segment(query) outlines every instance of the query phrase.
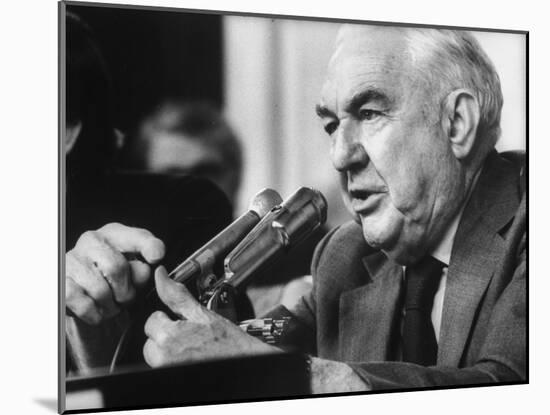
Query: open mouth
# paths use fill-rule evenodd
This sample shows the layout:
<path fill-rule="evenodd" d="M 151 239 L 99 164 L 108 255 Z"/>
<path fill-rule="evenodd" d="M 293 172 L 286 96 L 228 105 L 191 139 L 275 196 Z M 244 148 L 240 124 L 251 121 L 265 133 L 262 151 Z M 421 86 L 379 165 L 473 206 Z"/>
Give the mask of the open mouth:
<path fill-rule="evenodd" d="M 351 204 L 354 211 L 359 214 L 368 214 L 372 212 L 376 209 L 382 198 L 383 192 L 373 192 L 371 191 L 354 189 L 349 191 L 350 199 L 351 197 Z"/>
<path fill-rule="evenodd" d="M 367 199 L 370 194 L 372 194 L 372 192 L 369 192 L 365 190 L 351 190 L 349 193 L 352 199 L 365 200 Z"/>

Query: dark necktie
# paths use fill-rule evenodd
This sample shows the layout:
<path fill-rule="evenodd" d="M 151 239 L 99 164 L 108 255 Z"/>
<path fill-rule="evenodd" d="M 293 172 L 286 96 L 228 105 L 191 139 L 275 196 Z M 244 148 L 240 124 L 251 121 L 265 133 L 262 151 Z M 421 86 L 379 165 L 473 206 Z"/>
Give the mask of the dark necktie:
<path fill-rule="evenodd" d="M 435 365 L 437 357 L 437 343 L 431 317 L 434 297 L 439 285 L 441 275 L 444 264 L 430 256 L 426 256 L 417 263 L 406 268 L 406 274 L 405 313 L 402 337 L 403 341 L 403 361 L 415 363 L 426 366 Z"/>

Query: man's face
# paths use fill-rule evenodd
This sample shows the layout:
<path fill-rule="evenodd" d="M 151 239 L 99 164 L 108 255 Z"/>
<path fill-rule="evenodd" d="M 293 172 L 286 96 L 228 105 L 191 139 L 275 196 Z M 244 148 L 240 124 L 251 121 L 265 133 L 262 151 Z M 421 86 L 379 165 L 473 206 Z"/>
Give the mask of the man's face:
<path fill-rule="evenodd" d="M 418 72 L 411 65 L 405 42 L 399 32 L 386 28 L 345 28 L 329 65 L 328 76 L 317 111 L 331 140 L 331 157 L 334 167 L 340 172 L 345 201 L 352 214 L 360 221 L 365 239 L 371 246 L 382 249 L 400 263 L 409 263 L 422 255 L 436 243 L 458 207 L 463 183 L 460 167 L 441 128 L 439 106 L 431 104 L 430 90 L 420 80 Z"/>

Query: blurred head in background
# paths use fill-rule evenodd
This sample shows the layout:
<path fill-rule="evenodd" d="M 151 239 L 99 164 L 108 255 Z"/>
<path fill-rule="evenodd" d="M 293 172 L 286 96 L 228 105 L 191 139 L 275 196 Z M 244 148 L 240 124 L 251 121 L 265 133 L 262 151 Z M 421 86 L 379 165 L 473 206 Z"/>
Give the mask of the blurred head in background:
<path fill-rule="evenodd" d="M 67 176 L 69 180 L 77 178 L 92 179 L 108 171 L 112 168 L 117 147 L 117 139 L 114 127 L 112 108 L 112 83 L 107 66 L 91 29 L 75 14 L 67 13 L 66 25 L 66 114 L 65 147 Z"/>
<path fill-rule="evenodd" d="M 240 143 L 219 111 L 212 105 L 207 102 L 189 102 L 174 100 L 168 100 L 158 106 L 150 115 L 146 116 L 126 142 L 124 150 L 124 168 L 144 170 L 157 173 L 188 175 L 207 178 L 216 184 L 234 204 L 241 179 L 242 165 L 242 157 Z"/>

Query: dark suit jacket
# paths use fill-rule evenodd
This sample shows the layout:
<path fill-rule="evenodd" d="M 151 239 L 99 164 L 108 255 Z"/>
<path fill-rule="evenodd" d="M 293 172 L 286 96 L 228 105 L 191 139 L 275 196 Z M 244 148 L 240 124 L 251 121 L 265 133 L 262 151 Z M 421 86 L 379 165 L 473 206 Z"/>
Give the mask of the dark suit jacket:
<path fill-rule="evenodd" d="M 320 243 L 313 261 L 314 290 L 292 312 L 294 317 L 286 340 L 322 358 L 347 362 L 369 384 L 376 389 L 526 381 L 526 225 L 525 197 L 518 167 L 493 152 L 487 159 L 477 184 L 465 209 L 455 237 L 449 268 L 443 306 L 437 365 L 430 368 L 403 362 L 392 362 L 399 339 L 399 322 L 402 306 L 402 267 L 386 258 L 382 252 L 373 250 L 365 243 L 359 224 L 350 223 L 333 231 Z"/>

